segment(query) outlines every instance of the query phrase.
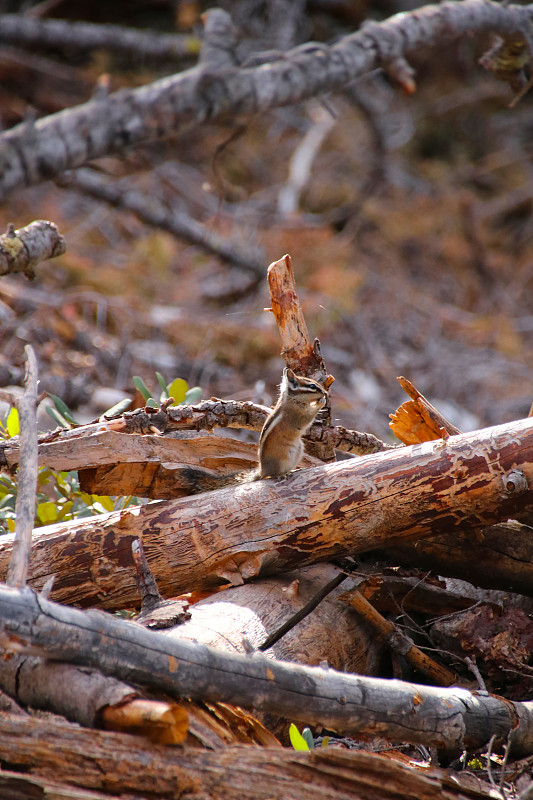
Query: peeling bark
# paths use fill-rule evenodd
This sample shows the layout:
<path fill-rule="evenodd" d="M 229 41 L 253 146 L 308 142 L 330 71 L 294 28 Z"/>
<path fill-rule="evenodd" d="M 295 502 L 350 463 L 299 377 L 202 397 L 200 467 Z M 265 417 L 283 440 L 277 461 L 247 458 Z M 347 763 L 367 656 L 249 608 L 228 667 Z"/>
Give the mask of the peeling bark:
<path fill-rule="evenodd" d="M 52 596 L 59 601 L 87 605 L 95 602 L 108 609 L 138 604 L 131 545 L 134 539 L 142 538 L 147 558 L 162 595 L 168 596 L 196 590 L 211 589 L 226 582 L 239 584 L 259 574 L 266 574 L 453 531 L 473 533 L 532 508 L 533 499 L 533 447 L 533 418 L 440 440 L 300 471 L 282 480 L 262 480 L 178 500 L 161 502 L 35 530 L 31 556 L 32 584 L 40 589 L 52 573 L 56 576 Z M 0 538 L 0 574 L 5 574 L 12 546 L 12 534 Z M 508 476 L 521 473 L 524 486 L 519 488 Z"/>

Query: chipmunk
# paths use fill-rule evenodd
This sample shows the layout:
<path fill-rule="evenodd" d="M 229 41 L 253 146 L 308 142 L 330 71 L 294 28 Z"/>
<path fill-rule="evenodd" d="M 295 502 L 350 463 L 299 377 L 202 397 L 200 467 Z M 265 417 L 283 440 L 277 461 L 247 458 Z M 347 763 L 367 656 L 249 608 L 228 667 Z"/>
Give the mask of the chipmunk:
<path fill-rule="evenodd" d="M 286 368 L 283 373 L 278 400 L 272 412 L 265 422 L 261 432 L 258 450 L 259 469 L 224 475 L 203 468 L 189 467 L 180 470 L 180 484 L 192 494 L 209 491 L 238 483 L 246 483 L 269 477 L 276 478 L 285 476 L 298 466 L 304 453 L 302 437 L 310 427 L 319 411 L 326 405 L 327 391 L 315 380 L 296 375 L 290 368 Z"/>

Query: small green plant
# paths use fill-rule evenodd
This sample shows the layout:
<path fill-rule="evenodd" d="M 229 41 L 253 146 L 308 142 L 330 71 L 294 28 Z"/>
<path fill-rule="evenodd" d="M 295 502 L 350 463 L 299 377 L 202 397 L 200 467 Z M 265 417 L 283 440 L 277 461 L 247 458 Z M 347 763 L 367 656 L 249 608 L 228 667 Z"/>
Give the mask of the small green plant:
<path fill-rule="evenodd" d="M 119 498 L 91 494 L 81 491 L 76 471 L 56 471 L 44 466 L 38 469 L 35 515 L 35 527 L 46 525 L 81 517 L 86 517 L 139 504 L 139 500 L 135 497 Z M 17 483 L 10 474 L 0 472 L 0 534 L 15 531 L 15 510 L 17 494 Z M 7 440 L 19 434 L 19 419 L 17 410 L 13 407 L 6 416 L 5 420 L 0 420 L 0 439 Z M 64 427 L 70 427 L 75 421 L 68 407 L 61 401 L 57 404 L 53 397 L 58 416 L 51 416 Z"/>
<path fill-rule="evenodd" d="M 115 498 L 108 496 L 89 494 L 80 490 L 77 471 L 56 471 L 47 467 L 39 467 L 35 515 L 35 527 L 46 525 L 121 509 L 140 503 L 139 499 L 133 496 Z M 160 372 L 155 373 L 161 390 L 159 404 L 153 397 L 143 380 L 137 376 L 133 378 L 135 386 L 143 396 L 148 406 L 155 407 L 172 397 L 174 402 L 170 405 L 193 404 L 201 398 L 202 391 L 200 387 L 189 388 L 185 380 L 178 377 L 168 384 Z M 15 531 L 15 508 L 17 493 L 17 483 L 9 474 L 0 473 L 0 534 Z M 54 405 L 45 408 L 54 421 L 62 427 L 68 429 L 79 424 L 66 403 L 57 396 L 48 394 Z M 0 420 L 0 439 L 9 439 L 19 434 L 19 419 L 17 409 L 11 407 L 4 420 Z M 106 411 L 99 419 L 114 417 L 121 414 L 130 406 L 131 400 L 125 399 Z"/>
<path fill-rule="evenodd" d="M 148 388 L 142 378 L 134 375 L 133 382 L 136 388 L 144 398 L 148 407 L 159 408 L 160 403 L 164 402 L 172 397 L 173 401 L 170 405 L 175 406 L 185 404 L 194 404 L 200 400 L 202 393 L 202 389 L 197 386 L 189 388 L 187 382 L 181 378 L 176 378 L 168 384 L 161 373 L 157 372 L 155 373 L 160 389 L 159 402 L 154 398 L 153 394 Z"/>
<path fill-rule="evenodd" d="M 483 769 L 483 765 L 480 759 L 476 756 L 475 755 L 472 759 L 467 762 L 467 766 L 471 769 L 476 770 L 481 770 Z"/>
<path fill-rule="evenodd" d="M 307 727 L 303 729 L 302 733 L 300 733 L 297 727 L 294 723 L 291 723 L 289 730 L 289 737 L 293 748 L 297 751 L 309 751 L 314 749 L 315 744 L 311 730 Z M 325 736 L 321 743 L 320 747 L 326 747 L 330 738 Z"/>

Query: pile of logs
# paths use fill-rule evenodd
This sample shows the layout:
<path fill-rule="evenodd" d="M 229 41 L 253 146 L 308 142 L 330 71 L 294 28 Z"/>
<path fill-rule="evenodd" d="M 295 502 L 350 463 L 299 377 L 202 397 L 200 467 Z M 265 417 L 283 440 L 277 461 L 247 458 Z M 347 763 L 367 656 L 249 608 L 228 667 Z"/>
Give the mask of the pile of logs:
<path fill-rule="evenodd" d="M 77 470 L 86 492 L 148 497 L 148 504 L 26 531 L 23 513 L 15 535 L 0 538 L 0 635 L 1 643 L 0 786 L 2 797 L 38 796 L 63 797 L 68 789 L 78 797 L 319 798 L 490 796 L 491 789 L 465 771 L 453 776 L 436 764 L 461 759 L 463 768 L 473 752 L 504 751 L 506 760 L 533 754 L 530 652 L 533 628 L 529 615 L 532 594 L 533 418 L 464 434 L 449 424 L 407 380 L 401 379 L 410 399 L 392 416 L 391 429 L 402 444 L 390 445 L 373 436 L 332 426 L 329 407 L 309 431 L 303 467 L 284 480 L 264 480 L 188 497 L 182 469 L 190 464 L 228 472 L 255 465 L 256 446 L 213 434 L 215 426 L 260 430 L 269 410 L 252 404 L 213 399 L 197 405 L 140 409 L 89 425 L 40 436 L 33 466 L 23 436 L 1 443 L 0 468 L 19 471 L 21 505 L 24 471 L 40 464 L 59 470 Z M 288 255 L 268 268 L 272 305 L 282 339 L 285 363 L 297 372 L 331 384 L 317 341 L 311 343 L 298 302 Z M 290 722 L 312 725 L 316 737 L 328 732 L 330 745 L 303 754 L 283 748 Z M 30 354 L 26 398 L 30 410 L 35 401 L 35 377 Z M 104 612 L 140 609 L 136 622 Z M 27 714 L 27 706 L 54 714 Z M 335 462 L 335 450 L 349 455 Z"/>

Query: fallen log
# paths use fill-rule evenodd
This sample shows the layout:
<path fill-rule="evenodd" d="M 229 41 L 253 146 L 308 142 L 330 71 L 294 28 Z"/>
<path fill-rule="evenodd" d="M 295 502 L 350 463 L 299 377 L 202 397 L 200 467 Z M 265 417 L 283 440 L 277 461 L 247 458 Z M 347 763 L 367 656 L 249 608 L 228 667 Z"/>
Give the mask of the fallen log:
<path fill-rule="evenodd" d="M 274 797 L 298 800 L 385 800 L 392 796 L 397 800 L 462 800 L 466 797 L 491 797 L 491 789 L 476 777 L 462 772 L 450 775 L 444 770 L 401 763 L 376 753 L 320 748 L 309 753 L 297 753 L 289 749 L 233 746 L 212 752 L 198 749 L 173 748 L 150 744 L 137 737 L 103 731 L 90 731 L 57 720 L 2 714 L 0 718 L 0 794 L 4 800 L 39 797 L 61 800 L 72 797 L 81 800 L 123 800 L 124 796 L 149 797 L 155 800 L 183 797 L 193 800 L 270 800 Z"/>
<path fill-rule="evenodd" d="M 472 533 L 532 508 L 533 497 L 533 419 L 528 419 L 449 438 L 300 471 L 283 480 L 264 480 L 178 500 L 158 502 L 100 516 L 53 525 L 34 531 L 31 562 L 33 585 L 40 589 L 51 575 L 56 577 L 52 596 L 58 601 L 79 604 L 97 603 L 107 608 L 121 608 L 139 603 L 131 551 L 132 540 L 142 538 L 148 560 L 162 594 L 167 596 L 188 591 L 209 589 L 227 582 L 237 585 L 253 577 L 443 533 L 466 531 Z M 7 535 L 0 539 L 0 576 L 5 575 L 14 537 Z"/>
<path fill-rule="evenodd" d="M 474 532 L 466 530 L 415 541 L 403 542 L 401 546 L 388 548 L 378 554 L 398 565 L 428 569 L 442 576 L 462 579 L 486 589 L 495 589 L 533 596 L 533 527 L 513 520 L 508 521 Z"/>
<path fill-rule="evenodd" d="M 255 651 L 253 655 L 229 654 L 192 641 L 176 640 L 98 611 L 82 611 L 45 600 L 30 589 L 18 590 L 0 585 L 0 643 L 8 650 L 29 650 L 39 656 L 95 668 L 108 675 L 166 692 L 172 697 L 187 697 L 205 702 L 222 702 L 276 714 L 350 735 L 383 736 L 390 739 L 435 746 L 449 752 L 482 747 L 493 737 L 505 741 L 512 731 L 511 748 L 516 755 L 533 753 L 533 703 L 512 702 L 485 692 L 474 693 L 460 688 L 441 689 L 398 681 L 357 676 L 331 670 L 276 661 Z"/>

